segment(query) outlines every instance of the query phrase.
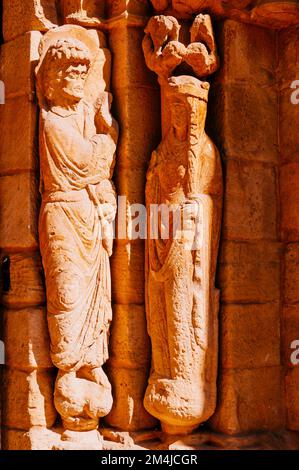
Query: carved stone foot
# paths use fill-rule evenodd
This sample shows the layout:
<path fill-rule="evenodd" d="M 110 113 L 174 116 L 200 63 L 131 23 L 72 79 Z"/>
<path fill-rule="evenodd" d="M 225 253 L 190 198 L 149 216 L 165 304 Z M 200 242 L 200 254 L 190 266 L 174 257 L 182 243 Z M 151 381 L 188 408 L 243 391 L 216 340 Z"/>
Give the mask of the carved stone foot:
<path fill-rule="evenodd" d="M 99 430 L 95 430 L 84 432 L 78 432 L 66 430 L 62 435 L 59 444 L 53 447 L 53 450 L 102 450 L 103 446 L 103 439 L 98 431 Z"/>

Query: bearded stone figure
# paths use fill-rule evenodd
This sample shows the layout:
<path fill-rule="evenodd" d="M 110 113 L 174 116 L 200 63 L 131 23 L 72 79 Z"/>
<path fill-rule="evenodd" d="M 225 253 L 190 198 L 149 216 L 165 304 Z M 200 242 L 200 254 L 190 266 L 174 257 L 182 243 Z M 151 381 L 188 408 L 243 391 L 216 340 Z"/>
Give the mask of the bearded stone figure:
<path fill-rule="evenodd" d="M 117 125 L 110 113 L 111 97 L 106 91 L 101 92 L 95 102 L 87 101 L 85 87 L 92 63 L 92 53 L 89 47 L 90 37 L 80 26 L 64 27 L 61 32 L 48 34 L 37 70 L 37 86 L 41 110 L 40 129 L 40 157 L 42 202 L 39 225 L 40 246 L 46 281 L 48 323 L 51 341 L 51 355 L 53 363 L 58 369 L 54 398 L 56 407 L 61 416 L 64 429 L 71 431 L 91 431 L 97 429 L 100 417 L 107 415 L 112 407 L 111 386 L 102 368 L 108 357 L 108 345 L 109 327 L 112 318 L 109 256 L 112 252 L 113 234 L 112 224 L 116 211 L 116 195 L 111 181 L 118 133 Z"/>
<path fill-rule="evenodd" d="M 216 404 L 216 394 L 219 292 L 215 287 L 215 277 L 220 230 L 222 205 L 222 173 L 219 151 L 205 132 L 209 87 L 209 83 L 187 74 L 170 76 L 185 60 L 193 69 L 195 74 L 206 76 L 217 68 L 218 60 L 212 35 L 210 18 L 206 15 L 198 15 L 191 29 L 191 44 L 187 47 L 179 42 L 179 25 L 173 17 L 153 17 L 146 30 L 147 35 L 143 44 L 147 65 L 158 73 L 164 111 L 163 121 L 163 141 L 153 153 L 147 175 L 146 200 L 150 223 L 148 236 L 146 261 L 147 265 L 146 286 L 148 330 L 152 345 L 152 368 L 144 401 L 147 411 L 160 420 L 164 431 L 169 434 L 185 434 L 192 431 L 213 414 Z M 161 45 L 162 29 L 171 42 L 163 41 Z M 176 37 L 174 43 L 170 33 L 176 24 Z M 158 207 L 158 217 L 154 220 L 153 207 Z M 194 36 L 194 30 L 201 32 Z"/>

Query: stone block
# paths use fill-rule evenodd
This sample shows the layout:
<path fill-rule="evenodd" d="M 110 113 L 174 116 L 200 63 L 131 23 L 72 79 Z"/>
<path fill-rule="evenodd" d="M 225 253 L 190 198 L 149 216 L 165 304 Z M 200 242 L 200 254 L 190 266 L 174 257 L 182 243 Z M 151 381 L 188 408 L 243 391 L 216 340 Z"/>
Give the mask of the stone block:
<path fill-rule="evenodd" d="M 269 431 L 278 429 L 284 426 L 283 393 L 283 388 L 280 367 L 265 367 L 256 369 L 234 370 L 224 369 L 221 373 L 218 389 L 218 403 L 215 415 L 211 418 L 211 424 L 214 430 L 231 435 L 256 431 Z"/>
<path fill-rule="evenodd" d="M 114 400 L 112 410 L 109 415 L 105 418 L 105 422 L 110 426 L 118 428 L 124 431 L 135 431 L 155 428 L 157 424 L 157 420 L 147 413 L 143 405 L 143 401 L 147 384 L 147 379 L 148 373 L 141 374 L 140 369 L 114 368 L 108 365 L 108 373 L 109 379 L 112 385 L 112 391 Z"/>
<path fill-rule="evenodd" d="M 299 302 L 299 243 L 287 245 L 285 256 L 285 265 L 284 288 L 284 300 L 286 304 L 291 304 Z"/>
<path fill-rule="evenodd" d="M 9 41 L 29 31 L 40 31 L 44 32 L 56 26 L 58 22 L 57 19 L 56 0 L 3 0 L 3 31 L 5 42 Z"/>
<path fill-rule="evenodd" d="M 17 38 L 2 45 L 1 50 L 1 58 L 0 75 L 5 84 L 6 94 L 6 100 L 12 95 L 18 94 L 27 95 L 31 99 L 33 99 L 35 87 L 34 69 L 39 58 L 39 54 L 38 50 L 42 34 L 38 31 L 31 31 Z M 15 110 L 15 117 L 19 114 L 15 108 Z"/>
<path fill-rule="evenodd" d="M 135 368 L 144 369 L 146 373 L 150 363 L 150 340 L 147 333 L 147 329 L 144 306 L 140 305 L 119 305 L 115 304 L 113 308 L 113 321 L 111 331 L 111 336 L 110 340 L 111 352 L 109 363 L 115 367 L 132 369 Z"/>
<path fill-rule="evenodd" d="M 53 370 L 28 372 L 10 369 L 6 369 L 4 375 L 4 401 L 2 419 L 2 424 L 14 429 L 24 430 L 28 430 L 33 426 L 40 426 L 51 427 L 55 422 L 57 415 L 53 402 L 54 378 Z"/>
<path fill-rule="evenodd" d="M 224 305 L 220 316 L 221 326 L 221 351 L 220 355 L 223 368 L 245 369 L 275 366 L 280 366 L 280 326 L 279 303 L 256 305 L 252 304 L 248 305 Z"/>
<path fill-rule="evenodd" d="M 41 259 L 39 253 L 36 252 L 30 253 L 11 253 L 7 259 L 8 265 L 8 279 L 5 281 L 8 283 L 7 290 L 4 289 L 2 301 L 5 306 L 11 308 L 21 308 L 30 306 L 41 305 L 46 302 L 45 289 L 43 278 L 43 273 Z"/>
<path fill-rule="evenodd" d="M 262 164 L 254 162 L 244 162 L 233 160 L 227 162 L 226 169 L 226 186 L 224 207 L 223 234 L 224 238 L 232 240 L 273 240 L 277 239 L 277 184 L 276 170 L 272 167 L 267 167 Z"/>
<path fill-rule="evenodd" d="M 286 385 L 286 394 L 287 424 L 287 429 L 295 431 L 299 431 L 299 365 L 295 368 L 291 369 L 287 372 L 285 381 Z"/>
<path fill-rule="evenodd" d="M 231 82 L 224 84 L 214 86 L 211 94 L 210 107 L 213 119 L 216 123 L 217 132 L 219 133 L 218 139 L 221 143 L 222 154 L 225 159 L 237 159 L 255 161 L 278 164 L 278 140 L 277 136 L 278 122 L 278 107 L 277 92 L 275 87 L 262 87 L 252 83 L 240 82 Z"/>
<path fill-rule="evenodd" d="M 221 292 L 221 298 L 223 303 L 265 303 L 278 301 L 280 298 L 280 266 L 281 246 L 277 243 L 252 243 L 224 242 L 221 248 L 218 282 Z"/>
<path fill-rule="evenodd" d="M 298 79 L 299 67 L 299 28 L 285 28 L 278 33 L 278 48 L 279 68 L 278 70 L 280 78 L 282 82 L 282 86 L 288 87 L 291 81 Z"/>
<path fill-rule="evenodd" d="M 21 449 L 28 451 L 52 451 L 53 447 L 57 447 L 60 441 L 61 434 L 56 429 L 54 430 L 47 429 L 46 427 L 41 427 L 37 426 L 31 428 L 28 432 L 12 429 L 6 428 L 3 437 L 3 441 L 2 450 L 8 450 L 17 451 Z"/>
<path fill-rule="evenodd" d="M 117 162 L 122 167 L 143 169 L 143 176 L 142 180 L 144 181 L 147 167 L 151 156 L 151 152 L 158 146 L 161 136 L 160 95 L 158 90 L 152 90 L 148 88 L 138 88 L 130 86 L 130 87 L 120 89 L 115 91 L 114 100 L 116 110 L 115 115 L 120 124 L 121 132 L 121 137 L 118 147 Z"/>
<path fill-rule="evenodd" d="M 299 346 L 295 349 L 290 347 L 295 340 L 299 343 L 299 304 L 292 305 L 284 306 L 283 311 L 283 323 L 282 327 L 283 335 L 283 350 L 284 364 L 289 367 L 295 367 L 299 368 L 299 364 L 293 364 L 291 356 L 295 353 L 296 363 L 299 358 Z"/>
<path fill-rule="evenodd" d="M 282 237 L 285 241 L 290 242 L 299 240 L 299 192 L 298 188 L 299 168 L 299 162 L 297 163 L 290 163 L 281 167 L 280 176 L 280 189 L 281 211 L 281 233 Z"/>
<path fill-rule="evenodd" d="M 113 282 L 112 285 L 112 298 L 114 303 L 119 304 L 144 304 L 144 286 L 145 282 L 144 265 L 144 243 L 138 240 L 138 241 L 126 243 L 127 242 L 118 242 L 114 247 L 113 255 L 111 265 L 111 270 Z"/>
<path fill-rule="evenodd" d="M 37 170 L 38 164 L 37 147 L 38 133 L 38 110 L 36 105 L 28 100 L 25 96 L 21 96 L 6 101 L 5 105 L 0 107 L 0 117 L 2 129 L 2 135 L 0 143 L 0 151 L 1 155 L 0 166 L 0 175 L 10 174 L 26 170 Z"/>
<path fill-rule="evenodd" d="M 218 77 L 222 80 L 228 82 L 246 82 L 255 83 L 261 86 L 269 85 L 274 83 L 276 78 L 276 72 L 275 68 L 276 60 L 276 33 L 272 30 L 231 20 L 225 20 L 218 35 L 221 68 Z"/>
<path fill-rule="evenodd" d="M 290 88 L 291 80 L 288 87 L 280 92 L 279 100 L 280 102 L 280 120 L 279 125 L 280 145 L 280 149 L 282 161 L 289 162 L 299 162 L 299 135 L 298 131 L 299 119 L 299 104 L 292 104 L 292 94 L 295 90 Z M 297 100 L 299 96 L 297 93 Z M 299 72 L 297 77 L 299 76 Z"/>
<path fill-rule="evenodd" d="M 136 28 L 128 27 L 125 18 L 122 23 L 115 27 L 110 32 L 110 40 L 111 50 L 114 59 L 113 64 L 112 85 L 114 90 L 125 88 L 131 86 L 146 88 L 156 88 L 159 92 L 159 87 L 156 75 L 147 68 L 144 57 L 142 47 L 142 43 L 144 36 L 144 27 Z"/>
<path fill-rule="evenodd" d="M 4 337 L 6 338 L 5 347 L 6 356 L 5 361 L 8 367 L 23 370 L 27 370 L 39 368 L 49 368 L 53 367 L 50 357 L 50 340 L 48 330 L 46 314 L 46 310 L 42 308 L 30 308 L 18 310 L 6 310 L 4 313 Z"/>
<path fill-rule="evenodd" d="M 38 185 L 35 174 L 27 172 L 11 176 L 6 176 L 0 177 L 0 198 L 1 202 L 0 215 L 0 224 L 1 228 L 0 235 L 0 246 L 2 249 L 18 251 L 38 249 L 37 228 L 39 205 Z"/>

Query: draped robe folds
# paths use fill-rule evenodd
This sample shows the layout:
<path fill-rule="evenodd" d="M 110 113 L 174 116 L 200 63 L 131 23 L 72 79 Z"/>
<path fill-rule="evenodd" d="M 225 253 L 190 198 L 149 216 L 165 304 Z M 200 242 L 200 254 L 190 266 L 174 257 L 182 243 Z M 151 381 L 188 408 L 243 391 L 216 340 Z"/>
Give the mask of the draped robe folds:
<path fill-rule="evenodd" d="M 111 136 L 104 134 L 97 134 L 92 113 L 86 104 L 82 102 L 76 112 L 57 107 L 44 114 L 41 123 L 41 182 L 42 204 L 39 223 L 40 245 L 46 280 L 48 322 L 51 341 L 51 357 L 55 366 L 64 371 L 77 371 L 83 367 L 94 368 L 101 367 L 108 358 L 108 330 L 112 318 L 111 305 L 111 289 L 109 257 L 102 239 L 102 223 L 97 205 L 90 193 L 99 195 L 98 188 L 105 181 L 105 196 L 114 195 L 110 177 L 112 172 L 116 145 Z"/>

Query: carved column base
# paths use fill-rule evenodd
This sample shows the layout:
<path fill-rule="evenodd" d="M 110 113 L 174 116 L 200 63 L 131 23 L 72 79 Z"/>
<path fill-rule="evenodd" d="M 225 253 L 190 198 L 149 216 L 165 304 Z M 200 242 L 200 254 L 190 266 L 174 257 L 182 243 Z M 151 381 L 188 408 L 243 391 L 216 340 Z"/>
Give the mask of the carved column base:
<path fill-rule="evenodd" d="M 146 410 L 152 415 L 160 420 L 163 431 L 169 434 L 187 434 L 191 432 L 210 417 L 214 407 L 214 403 L 211 403 L 211 408 L 206 406 L 207 400 L 205 396 L 201 394 L 202 385 L 196 383 L 192 384 L 188 381 L 180 379 L 158 379 L 151 382 L 147 390 L 144 402 Z"/>
<path fill-rule="evenodd" d="M 103 450 L 103 439 L 98 430 L 91 430 L 93 431 L 82 432 L 66 431 L 62 434 L 61 439 L 58 445 L 53 446 L 53 450 Z"/>

